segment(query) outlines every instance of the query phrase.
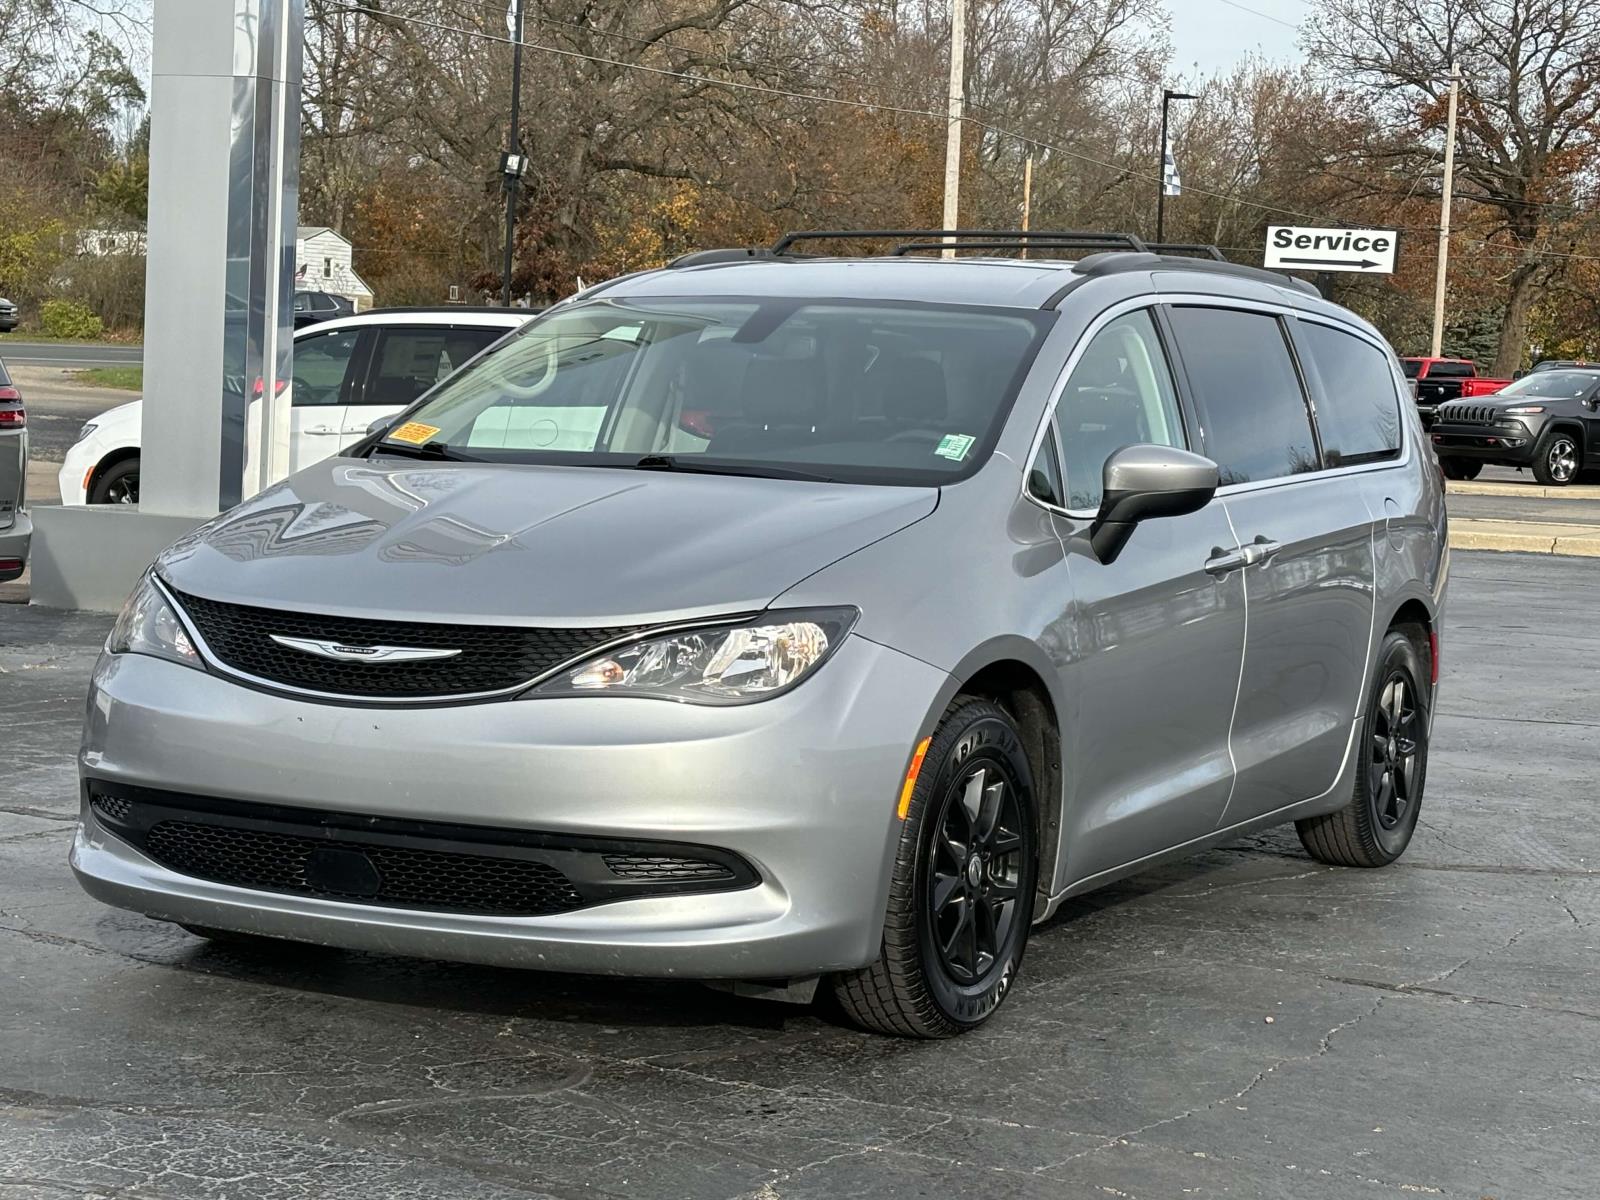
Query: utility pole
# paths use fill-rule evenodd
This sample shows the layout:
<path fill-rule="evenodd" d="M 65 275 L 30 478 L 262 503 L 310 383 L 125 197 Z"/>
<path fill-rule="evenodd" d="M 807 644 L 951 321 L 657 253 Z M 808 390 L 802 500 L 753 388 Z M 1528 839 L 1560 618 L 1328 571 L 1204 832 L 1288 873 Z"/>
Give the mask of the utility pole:
<path fill-rule="evenodd" d="M 1033 168 L 1033 157 L 1030 153 L 1025 160 L 1021 228 L 1026 233 L 1030 228 L 1031 204 L 1031 192 Z M 1028 250 L 1025 244 L 1021 249 L 1021 257 L 1028 258 Z"/>
<path fill-rule="evenodd" d="M 966 13 L 966 0 L 951 0 L 951 29 L 947 136 L 942 229 L 959 228 L 959 202 L 961 131 L 964 108 L 964 76 Z M 946 248 L 941 256 L 953 259 L 955 252 Z"/>
<path fill-rule="evenodd" d="M 1169 112 L 1170 104 L 1174 101 L 1189 101 L 1199 99 L 1196 95 L 1163 89 L 1162 98 L 1160 145 L 1158 152 L 1157 174 L 1158 178 L 1158 199 L 1155 241 L 1159 244 L 1164 240 L 1164 206 L 1167 185 L 1166 170 L 1166 159 L 1168 148 Z"/>
<path fill-rule="evenodd" d="M 514 43 L 509 137 L 508 150 L 502 161 L 502 169 L 506 194 L 505 225 L 501 298 L 502 305 L 509 307 L 511 302 L 515 228 L 519 185 L 526 168 L 526 161 L 521 151 L 519 130 L 520 118 L 520 97 L 523 54 L 523 0 L 511 0 L 506 20 Z"/>
<path fill-rule="evenodd" d="M 1453 179 L 1460 73 L 1459 62 L 1453 62 L 1451 66 L 1451 83 L 1449 91 L 1439 238 L 1435 288 L 1434 315 L 1430 357 L 1439 357 L 1441 353 L 1446 291 L 1453 191 Z"/>

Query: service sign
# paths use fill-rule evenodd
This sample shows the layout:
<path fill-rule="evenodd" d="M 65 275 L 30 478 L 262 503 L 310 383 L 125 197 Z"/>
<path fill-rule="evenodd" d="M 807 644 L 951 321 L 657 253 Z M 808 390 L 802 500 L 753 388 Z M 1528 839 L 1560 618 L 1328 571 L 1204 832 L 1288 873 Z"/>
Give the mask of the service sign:
<path fill-rule="evenodd" d="M 1375 274 L 1390 274 L 1394 273 L 1399 234 L 1396 230 L 1270 226 L 1267 235 L 1264 265 L 1268 268 L 1287 270 L 1308 274 L 1324 271 Z"/>

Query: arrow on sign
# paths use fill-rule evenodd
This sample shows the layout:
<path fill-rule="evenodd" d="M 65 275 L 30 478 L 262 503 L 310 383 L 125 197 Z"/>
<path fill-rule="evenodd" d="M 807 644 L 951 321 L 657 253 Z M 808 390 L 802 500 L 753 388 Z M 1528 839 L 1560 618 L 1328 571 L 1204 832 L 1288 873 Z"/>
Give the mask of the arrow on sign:
<path fill-rule="evenodd" d="M 1344 267 L 1368 270 L 1381 264 L 1377 261 L 1368 259 L 1356 260 L 1329 260 L 1309 258 L 1283 258 L 1279 261 L 1286 265 L 1293 265 L 1327 267 Z"/>

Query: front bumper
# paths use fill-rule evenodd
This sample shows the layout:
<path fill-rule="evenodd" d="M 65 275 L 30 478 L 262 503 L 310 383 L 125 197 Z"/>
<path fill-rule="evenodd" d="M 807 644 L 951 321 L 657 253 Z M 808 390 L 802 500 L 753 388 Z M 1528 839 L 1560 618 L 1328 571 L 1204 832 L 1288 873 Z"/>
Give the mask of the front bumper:
<path fill-rule="evenodd" d="M 787 978 L 861 966 L 877 957 L 896 832 L 895 803 L 907 762 L 946 676 L 934 667 L 853 636 L 813 679 L 787 695 L 754 705 L 718 708 L 614 697 L 530 700 L 409 710 L 336 707 L 269 695 L 202 672 L 140 655 L 105 656 L 95 671 L 80 763 L 84 779 L 299 808 L 600 838 L 631 838 L 719 847 L 743 857 L 761 877 L 752 888 L 616 900 L 546 917 L 490 916 L 404 909 L 237 887 L 177 873 L 112 835 L 85 803 L 70 859 L 86 891 L 107 903 L 165 919 L 371 951 L 554 970 L 695 978 Z"/>
<path fill-rule="evenodd" d="M 1493 425 L 1463 425 L 1436 422 L 1428 432 L 1436 456 L 1471 459 L 1509 465 L 1527 465 L 1533 461 L 1538 438 L 1535 432 L 1505 430 Z"/>
<path fill-rule="evenodd" d="M 21 577 L 28 558 L 32 532 L 32 522 L 27 510 L 15 512 L 13 523 L 0 531 L 0 560 L 20 560 L 25 566 L 8 570 L 0 568 L 0 583 Z"/>

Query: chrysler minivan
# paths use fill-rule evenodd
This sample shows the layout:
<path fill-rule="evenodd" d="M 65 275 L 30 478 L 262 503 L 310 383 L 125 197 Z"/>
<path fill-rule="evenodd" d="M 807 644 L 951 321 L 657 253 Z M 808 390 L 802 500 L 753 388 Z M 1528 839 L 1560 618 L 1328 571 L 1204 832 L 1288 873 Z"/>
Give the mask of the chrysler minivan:
<path fill-rule="evenodd" d="M 1146 249 L 1137 239 L 1031 236 L 1033 259 L 1001 258 L 1002 240 L 978 240 L 979 257 L 919 258 L 926 230 L 889 254 L 825 258 L 791 235 L 768 251 L 713 251 L 594 287 L 547 312 L 354 445 L 211 521 L 164 552 L 126 604 L 95 671 L 80 759 L 83 807 L 70 861 L 93 896 L 211 937 L 254 935 L 381 952 L 561 971 L 683 977 L 801 1000 L 825 986 L 861 1025 L 900 1036 L 947 1037 L 986 1021 L 1015 982 L 1030 932 L 1068 899 L 1158 862 L 1288 821 L 1317 861 L 1377 868 L 1405 851 L 1423 799 L 1447 573 L 1443 488 L 1394 355 L 1372 326 L 1283 275 Z"/>

